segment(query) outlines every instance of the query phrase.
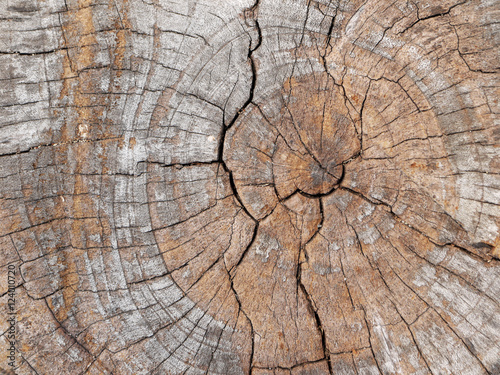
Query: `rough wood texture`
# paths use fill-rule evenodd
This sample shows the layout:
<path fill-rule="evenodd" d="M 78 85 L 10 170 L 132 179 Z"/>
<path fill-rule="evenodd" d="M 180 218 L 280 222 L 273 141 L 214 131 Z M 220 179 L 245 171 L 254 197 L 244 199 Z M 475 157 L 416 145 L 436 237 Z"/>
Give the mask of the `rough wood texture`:
<path fill-rule="evenodd" d="M 240 0 L 0 0 L 0 226 L 2 318 L 7 304 L 7 264 L 17 267 L 17 374 L 340 374 L 500 374 L 500 167 L 499 82 L 500 6 L 495 0 L 384 1 Z M 2 351 L 0 368 L 9 368 Z M 8 347 L 5 335 L 0 338 L 1 348 Z M 7 330 L 7 319 L 1 319 L 2 333 Z"/>

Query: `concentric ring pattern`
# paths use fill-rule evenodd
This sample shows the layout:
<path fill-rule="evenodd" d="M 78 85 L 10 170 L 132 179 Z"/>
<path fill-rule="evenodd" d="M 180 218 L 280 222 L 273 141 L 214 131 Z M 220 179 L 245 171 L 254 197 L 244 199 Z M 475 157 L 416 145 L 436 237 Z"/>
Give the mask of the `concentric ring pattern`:
<path fill-rule="evenodd" d="M 380 1 L 245 0 L 145 1 L 42 0 L 30 5 L 24 0 L 3 3 L 0 39 L 3 88 L 0 95 L 0 214 L 0 241 L 6 262 L 18 266 L 18 373 L 109 374 L 494 374 L 500 372 L 500 192 L 498 80 L 499 6 L 493 1 Z"/>

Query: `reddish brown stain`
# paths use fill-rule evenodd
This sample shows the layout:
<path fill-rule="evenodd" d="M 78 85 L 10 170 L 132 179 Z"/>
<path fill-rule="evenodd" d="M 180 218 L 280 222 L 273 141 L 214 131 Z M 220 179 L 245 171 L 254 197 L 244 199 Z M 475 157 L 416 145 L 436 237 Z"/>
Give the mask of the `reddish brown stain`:
<path fill-rule="evenodd" d="M 64 103 L 66 108 L 64 115 L 65 122 L 58 133 L 53 135 L 55 157 L 60 165 L 70 166 L 69 158 L 77 162 L 72 170 L 67 172 L 73 175 L 73 195 L 65 200 L 58 200 L 56 207 L 58 216 L 66 217 L 72 247 L 81 248 L 105 245 L 89 239 L 109 237 L 111 225 L 107 222 L 105 214 L 97 209 L 96 200 L 100 198 L 95 193 L 95 188 L 88 185 L 90 178 L 85 175 L 96 163 L 101 173 L 106 173 L 107 154 L 115 149 L 117 137 L 113 137 L 116 127 L 103 120 L 105 111 L 110 102 L 110 93 L 102 93 L 101 82 L 102 70 L 111 68 L 96 66 L 96 55 L 100 48 L 94 21 L 94 9 L 92 0 L 79 0 L 77 6 L 66 11 L 62 27 L 66 49 L 61 51 L 62 57 L 62 74 L 61 79 L 63 83 L 58 99 Z M 59 274 L 62 280 L 63 308 L 51 306 L 59 321 L 65 321 L 77 300 L 77 290 L 80 282 L 75 262 L 76 254 L 61 252 L 58 262 L 61 264 Z M 119 78 L 122 74 L 129 26 L 126 12 L 122 10 L 120 23 L 118 16 L 114 23 L 116 46 L 113 52 L 111 81 L 112 87 L 108 87 L 108 92 L 119 89 Z M 100 151 L 96 154 L 96 139 L 105 139 L 99 143 Z M 109 0 L 109 7 L 114 9 L 114 2 Z M 34 213 L 39 210 L 36 206 Z"/>
<path fill-rule="evenodd" d="M 134 148 L 136 144 L 136 139 L 135 137 L 131 137 L 129 143 L 129 147 L 130 149 L 134 149 Z"/>

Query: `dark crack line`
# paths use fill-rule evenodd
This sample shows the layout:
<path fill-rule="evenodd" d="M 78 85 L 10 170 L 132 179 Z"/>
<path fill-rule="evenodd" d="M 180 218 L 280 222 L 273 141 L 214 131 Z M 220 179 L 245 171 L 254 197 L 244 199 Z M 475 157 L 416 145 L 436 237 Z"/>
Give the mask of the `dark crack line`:
<path fill-rule="evenodd" d="M 252 40 L 250 37 L 247 59 L 250 63 L 252 74 L 252 79 L 248 97 L 246 101 L 236 113 L 232 119 L 227 124 L 225 117 L 226 111 L 223 112 L 223 121 L 218 150 L 217 162 L 221 164 L 226 172 L 228 173 L 231 187 L 235 197 L 247 215 L 255 222 L 258 220 L 251 214 L 243 203 L 236 186 L 234 179 L 232 170 L 229 168 L 224 159 L 224 149 L 227 131 L 232 128 L 241 115 L 253 101 L 255 86 L 256 88 L 257 72 L 256 64 L 253 55 L 253 53 L 262 45 L 262 32 L 256 17 L 255 19 L 255 25 L 258 35 L 258 40 L 255 46 L 252 49 Z M 257 10 L 260 0 L 257 0 L 252 7 L 247 9 L 246 11 L 254 16 L 256 10 Z"/>
<path fill-rule="evenodd" d="M 239 266 L 254 243 L 256 239 L 260 223 L 259 221 L 256 221 L 252 237 L 250 241 L 245 249 L 242 254 L 236 265 L 235 265 L 228 271 L 230 272 L 237 268 Z M 234 276 L 231 276 L 231 282 L 234 278 Z"/>
<path fill-rule="evenodd" d="M 204 317 L 208 313 L 204 312 L 196 321 L 192 322 L 192 328 L 188 332 L 184 332 L 185 336 L 183 340 L 179 342 L 179 344 L 174 348 L 172 352 L 169 353 L 167 357 L 160 362 L 155 368 L 150 371 L 150 374 L 158 374 L 161 368 L 185 343 L 193 334 L 198 326 L 198 323 L 201 322 Z M 217 294 L 221 287 L 219 287 L 213 297 L 209 302 L 209 305 Z M 197 304 L 193 304 L 193 306 L 185 315 L 185 316 L 195 308 Z M 181 321 L 179 320 L 174 323 L 176 324 Z M 161 329 L 168 328 L 169 327 L 165 327 Z"/>
<path fill-rule="evenodd" d="M 237 121 L 253 101 L 257 78 L 257 69 L 253 54 L 262 45 L 262 31 L 255 13 L 259 5 L 260 0 L 256 0 L 252 7 L 246 9 L 245 14 L 245 19 L 248 13 L 255 20 L 254 28 L 256 29 L 258 37 L 257 43 L 252 47 L 252 39 L 250 36 L 247 60 L 250 65 L 252 76 L 248 97 L 241 107 L 230 121 L 226 123 L 226 112 L 224 107 L 223 116 L 223 122 L 219 142 L 217 161 L 228 175 L 231 189 L 236 200 L 242 208 L 245 213 L 253 220 L 255 224 L 252 237 L 237 263 L 229 271 L 223 258 L 223 264 L 229 279 L 231 289 L 238 304 L 239 311 L 244 315 L 250 326 L 251 348 L 249 363 L 249 375 L 252 371 L 253 360 L 255 347 L 255 332 L 252 321 L 244 310 L 239 296 L 234 286 L 233 277 L 230 273 L 240 265 L 255 241 L 259 227 L 259 222 L 249 211 L 243 202 L 238 191 L 232 170 L 229 168 L 224 159 L 224 149 L 228 130 L 232 128 Z"/>
<path fill-rule="evenodd" d="M 413 27 L 418 23 L 422 21 L 428 20 L 434 18 L 442 17 L 450 14 L 452 10 L 456 7 L 464 4 L 468 1 L 464 1 L 453 5 L 449 7 L 447 11 L 441 12 L 434 14 L 421 18 L 420 19 L 418 6 L 416 6 L 417 18 L 417 20 L 400 32 L 399 31 L 398 35 L 401 35 Z"/>
<path fill-rule="evenodd" d="M 316 236 L 321 235 L 320 231 L 323 226 L 325 218 L 324 208 L 324 204 L 322 199 L 320 197 L 319 202 L 320 216 L 321 218 L 316 231 L 315 232 L 310 238 L 303 246 L 304 254 L 307 262 L 308 256 L 306 251 L 305 251 L 308 244 L 312 242 Z"/>
<path fill-rule="evenodd" d="M 315 303 L 302 281 L 302 264 L 298 261 L 296 278 L 297 280 L 297 299 L 298 297 L 298 288 L 300 288 L 306 298 L 309 310 L 313 315 L 317 328 L 321 337 L 322 349 L 324 354 L 324 358 L 326 359 L 330 375 L 334 375 L 333 370 L 331 363 L 330 351 L 327 344 L 326 335 L 317 310 Z M 298 256 L 300 261 L 300 255 L 305 249 L 301 246 Z M 320 231 L 320 226 L 317 231 L 313 237 Z"/>
<path fill-rule="evenodd" d="M 44 300 L 45 304 L 55 322 L 57 323 L 58 327 L 56 327 L 56 331 L 59 328 L 63 331 L 65 335 L 66 335 L 73 341 L 72 345 L 76 344 L 86 353 L 93 359 L 95 359 L 95 357 L 86 346 L 79 342 L 75 336 L 69 332 L 67 328 L 63 325 L 63 323 L 58 320 L 55 313 L 54 312 L 45 298 Z"/>
<path fill-rule="evenodd" d="M 340 178 L 339 176 L 337 182 L 331 189 L 324 193 L 311 194 L 304 191 L 297 187 L 293 192 L 288 195 L 284 197 L 280 197 L 277 191 L 275 191 L 277 197 L 280 203 L 284 202 L 288 200 L 297 194 L 299 194 L 307 198 L 314 199 L 320 199 L 332 195 L 340 186 L 345 176 L 345 170 L 344 163 L 337 165 L 338 166 L 342 166 L 342 172 Z M 333 177 L 337 178 L 337 177 L 331 174 Z"/>
<path fill-rule="evenodd" d="M 269 367 L 254 366 L 253 368 L 255 369 L 266 370 L 276 370 L 276 369 L 280 370 L 291 371 L 297 368 L 299 368 L 305 365 L 312 364 L 316 364 L 321 362 L 325 360 L 324 358 L 321 358 L 317 360 L 308 361 L 297 363 L 297 364 L 290 367 L 279 366 Z"/>
<path fill-rule="evenodd" d="M 462 52 L 460 48 L 460 38 L 457 29 L 457 25 L 454 25 L 450 22 L 449 24 L 453 29 L 457 39 L 457 45 L 456 50 L 466 66 L 467 66 L 468 70 L 472 72 L 486 74 L 496 74 L 497 72 L 493 70 L 494 71 L 487 71 L 480 69 L 475 69 L 471 68 L 471 67 L 465 58 L 466 53 Z"/>
<path fill-rule="evenodd" d="M 222 163 L 224 170 L 228 173 L 229 177 L 230 186 L 235 198 L 238 202 L 246 214 L 256 223 L 258 223 L 258 221 L 249 211 L 243 202 L 240 196 L 234 180 L 233 173 L 227 166 L 225 163 Z"/>
<path fill-rule="evenodd" d="M 345 186 L 340 186 L 339 188 L 359 197 L 364 200 L 374 205 L 383 206 L 387 207 L 389 213 L 394 217 L 397 222 L 402 224 L 414 231 L 425 237 L 428 241 L 435 245 L 440 247 L 451 246 L 456 248 L 462 251 L 475 259 L 480 261 L 489 263 L 493 261 L 497 262 L 500 260 L 492 257 L 484 257 L 480 254 L 462 246 L 456 244 L 452 242 L 440 243 L 419 229 L 412 225 L 408 223 L 402 218 L 395 213 L 392 206 L 385 202 L 377 200 L 373 200 L 369 198 L 361 193 Z"/>
<path fill-rule="evenodd" d="M 14 156 L 17 155 L 29 153 L 33 150 L 39 149 L 43 147 L 50 147 L 65 146 L 80 143 L 90 143 L 106 141 L 111 140 L 119 140 L 121 137 L 111 137 L 107 138 L 88 138 L 90 139 L 82 138 L 76 138 L 69 141 L 62 142 L 58 143 L 44 143 L 21 150 L 19 150 L 12 152 L 0 154 L 0 157 Z"/>
<path fill-rule="evenodd" d="M 255 333 L 252 321 L 251 320 L 244 310 L 239 296 L 234 286 L 233 277 L 231 277 L 230 270 L 228 270 L 225 262 L 224 262 L 224 267 L 228 275 L 230 283 L 230 287 L 234 295 L 238 305 L 239 311 L 244 315 L 250 326 L 251 345 L 251 349 L 249 361 L 249 375 L 251 372 L 253 361 L 255 345 Z M 255 238 L 256 230 L 251 242 L 252 243 Z M 250 246 L 248 246 L 244 253 L 245 254 Z M 238 263 L 243 259 L 243 255 Z"/>
<path fill-rule="evenodd" d="M 398 315 L 399 315 L 409 332 L 413 342 L 420 356 L 423 360 L 428 370 L 431 375 L 434 375 L 431 369 L 427 360 L 423 354 L 420 348 L 412 331 L 411 326 L 412 323 L 408 323 L 399 310 L 398 311 L 397 304 L 393 301 L 391 299 L 391 302 Z M 429 310 L 429 308 L 427 308 L 423 313 L 419 315 L 417 319 L 415 321 L 419 318 Z"/>
<path fill-rule="evenodd" d="M 246 101 L 236 113 L 232 119 L 227 124 L 225 117 L 226 112 L 223 110 L 223 125 L 219 143 L 218 156 L 218 161 L 224 164 L 224 145 L 227 131 L 234 125 L 241 115 L 253 101 L 257 78 L 257 70 L 255 60 L 253 54 L 262 44 L 262 32 L 257 18 L 255 18 L 255 25 L 258 35 L 258 40 L 255 46 L 252 49 L 252 41 L 250 37 L 247 59 L 250 64 L 252 75 L 252 79 L 248 97 Z M 253 14 L 258 7 L 260 0 L 257 0 L 253 6 L 248 10 Z"/>
<path fill-rule="evenodd" d="M 366 317 L 366 312 L 363 307 L 364 314 L 363 318 L 364 318 L 368 333 L 368 340 L 370 344 L 370 349 L 375 363 L 377 367 L 380 374 L 384 374 L 384 372 L 380 366 L 380 365 L 376 357 L 375 352 L 373 348 L 372 335 L 370 328 L 370 325 Z"/>
<path fill-rule="evenodd" d="M 207 368 L 204 375 L 208 375 L 209 373 L 210 367 L 212 364 L 214 357 L 215 354 L 219 348 L 220 342 L 221 339 L 224 333 L 224 329 L 228 326 L 225 323 L 224 326 L 221 330 L 220 334 L 218 337 L 217 342 L 215 345 L 215 349 L 214 347 L 210 354 L 210 359 L 208 363 Z M 204 336 L 203 341 L 206 341 L 206 336 L 209 331 L 208 328 L 205 332 Z M 206 345 L 209 346 L 208 342 Z M 201 348 L 201 344 L 200 347 L 198 348 Z"/>

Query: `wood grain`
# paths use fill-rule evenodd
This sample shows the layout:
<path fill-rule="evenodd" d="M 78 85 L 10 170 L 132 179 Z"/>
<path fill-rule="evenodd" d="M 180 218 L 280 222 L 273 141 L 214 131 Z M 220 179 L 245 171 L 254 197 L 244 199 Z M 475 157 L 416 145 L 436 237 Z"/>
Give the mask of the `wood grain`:
<path fill-rule="evenodd" d="M 500 374 L 500 249 L 499 4 L 491 0 L 398 1 L 255 0 L 9 0 L 0 3 L 0 300 L 2 333 L 7 331 L 8 264 L 16 268 L 16 374 L 245 374 L 262 375 L 453 374 Z M 11 370 L 5 355 L 1 355 L 0 372 Z M 0 343 L 7 352 L 8 340 L 3 333 Z"/>

